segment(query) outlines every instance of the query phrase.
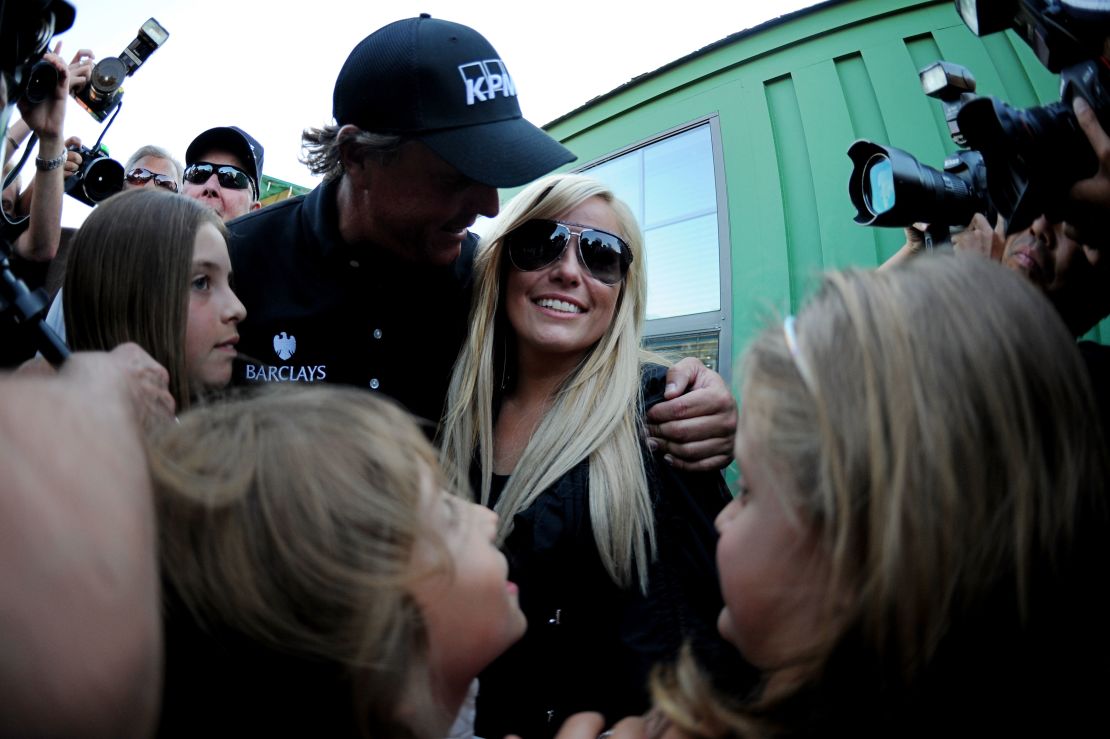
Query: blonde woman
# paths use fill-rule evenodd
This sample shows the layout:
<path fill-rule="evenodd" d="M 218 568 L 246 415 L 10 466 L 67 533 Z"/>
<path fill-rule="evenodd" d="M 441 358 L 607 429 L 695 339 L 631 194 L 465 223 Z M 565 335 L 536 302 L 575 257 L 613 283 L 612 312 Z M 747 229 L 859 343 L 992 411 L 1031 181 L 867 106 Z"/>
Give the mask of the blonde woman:
<path fill-rule="evenodd" d="M 478 672 L 524 633 L 525 625 L 505 559 L 493 543 L 497 520 L 489 510 L 446 493 L 431 446 L 408 414 L 389 402 L 354 388 L 310 387 L 291 390 L 277 387 L 258 395 L 195 408 L 158 434 L 150 449 L 165 595 L 165 680 L 159 736 L 211 736 L 413 737 L 443 739 Z"/>
<path fill-rule="evenodd" d="M 584 176 L 558 175 L 535 182 L 512 200 L 476 255 L 472 330 L 453 372 L 441 441 L 445 467 L 461 483 L 471 476 L 479 500 L 499 513 L 498 539 L 508 557 L 530 628 L 524 640 L 482 675 L 478 704 L 478 734 L 500 737 L 509 731 L 533 738 L 551 733 L 569 713 L 587 708 L 615 716 L 647 707 L 645 677 L 654 661 L 671 657 L 687 637 L 709 658 L 718 653 L 713 624 L 719 607 L 711 556 L 715 536 L 710 522 L 728 499 L 719 474 L 683 474 L 657 462 L 647 450 L 642 419 L 645 407 L 662 398 L 665 367 L 643 364 L 640 346 L 645 306 L 645 263 L 640 232 L 629 210 L 603 184 Z"/>
<path fill-rule="evenodd" d="M 656 703 L 671 725 L 646 732 L 632 720 L 613 733 L 619 737 L 978 736 L 1081 736 L 1100 717 L 1108 678 L 1105 579 L 1107 556 L 1106 451 L 1085 369 L 1067 330 L 1051 306 L 1029 282 L 984 259 L 927 256 L 887 272 L 847 271 L 828 275 L 820 292 L 794 317 L 767 327 L 745 355 L 737 452 L 743 480 L 741 492 L 719 517 L 717 557 L 725 605 L 720 630 L 765 676 L 756 695 L 733 694 L 726 699 L 706 687 L 689 660 L 655 684 Z"/>

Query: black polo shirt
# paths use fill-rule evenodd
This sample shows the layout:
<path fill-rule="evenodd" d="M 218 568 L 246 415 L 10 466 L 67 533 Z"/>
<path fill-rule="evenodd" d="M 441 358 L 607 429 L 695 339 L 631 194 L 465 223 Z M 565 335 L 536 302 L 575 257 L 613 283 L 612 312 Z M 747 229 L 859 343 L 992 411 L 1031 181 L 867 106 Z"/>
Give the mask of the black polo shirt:
<path fill-rule="evenodd" d="M 334 382 L 362 387 L 392 396 L 416 415 L 437 422 L 441 416 L 452 367 L 467 332 L 472 259 L 477 240 L 472 234 L 464 243 L 461 257 L 449 267 L 431 267 L 408 262 L 381 248 L 365 244 L 354 246 L 343 243 L 338 232 L 337 180 L 320 185 L 306 196 L 290 199 L 248 214 L 228 224 L 235 291 L 246 307 L 248 316 L 240 325 L 240 353 L 246 360 L 236 363 L 235 384 L 267 382 Z"/>

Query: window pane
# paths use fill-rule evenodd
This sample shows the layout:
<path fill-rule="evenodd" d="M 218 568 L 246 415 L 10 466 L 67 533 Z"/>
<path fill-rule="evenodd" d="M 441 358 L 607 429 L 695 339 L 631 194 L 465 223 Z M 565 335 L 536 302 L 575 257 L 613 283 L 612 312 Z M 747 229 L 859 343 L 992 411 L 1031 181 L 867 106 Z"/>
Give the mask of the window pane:
<path fill-rule="evenodd" d="M 647 307 L 647 320 L 720 310 L 719 247 L 716 213 L 646 231 L 648 276 Z"/>
<path fill-rule="evenodd" d="M 644 224 L 643 201 L 643 174 L 642 170 L 643 150 L 638 150 L 590 169 L 586 173 L 609 186 L 616 195 L 630 207 L 638 223 Z"/>
<path fill-rule="evenodd" d="M 713 165 L 710 126 L 703 125 L 648 147 L 644 151 L 644 228 L 650 228 L 655 224 L 668 222 L 675 219 L 716 210 L 716 190 Z"/>
<path fill-rule="evenodd" d="M 694 357 L 700 359 L 710 370 L 718 371 L 719 337 L 717 333 L 712 333 L 689 333 L 685 334 L 650 337 L 645 337 L 643 344 L 646 349 L 657 352 L 676 362 L 684 357 Z"/>

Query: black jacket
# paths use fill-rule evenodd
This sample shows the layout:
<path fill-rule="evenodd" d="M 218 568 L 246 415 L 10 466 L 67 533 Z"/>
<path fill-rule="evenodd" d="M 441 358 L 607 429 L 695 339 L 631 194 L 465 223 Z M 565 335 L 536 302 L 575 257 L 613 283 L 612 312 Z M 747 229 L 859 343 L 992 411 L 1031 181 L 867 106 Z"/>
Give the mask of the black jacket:
<path fill-rule="evenodd" d="M 750 677 L 735 650 L 717 635 L 716 624 L 722 605 L 715 564 L 716 533 L 713 519 L 731 498 L 719 473 L 679 473 L 643 447 L 654 510 L 658 555 L 650 566 L 648 593 L 619 588 L 606 573 L 595 545 L 590 520 L 588 497 L 589 461 L 583 459 L 514 520 L 514 528 L 504 546 L 510 565 L 510 578 L 520 587 L 520 603 L 529 623 L 527 635 L 481 675 L 476 734 L 493 738 L 515 733 L 527 738 L 551 736 L 569 714 L 582 710 L 601 711 L 610 721 L 643 711 L 648 707 L 647 678 L 653 664 L 672 660 L 685 640 L 691 641 L 700 658 L 717 672 L 730 673 L 739 680 Z M 643 391 L 646 409 L 662 399 L 666 370 L 652 365 L 645 370 Z"/>

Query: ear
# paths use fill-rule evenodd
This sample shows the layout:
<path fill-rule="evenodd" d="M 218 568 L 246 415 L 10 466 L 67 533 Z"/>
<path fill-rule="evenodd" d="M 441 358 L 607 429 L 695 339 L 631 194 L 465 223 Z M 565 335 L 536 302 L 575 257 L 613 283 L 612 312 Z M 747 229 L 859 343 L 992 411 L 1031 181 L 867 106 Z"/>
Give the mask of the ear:
<path fill-rule="evenodd" d="M 344 171 L 354 187 L 358 189 L 366 189 L 368 185 L 369 171 L 371 163 L 353 154 L 353 148 L 344 143 L 345 139 L 359 133 L 361 129 L 355 126 L 348 124 L 341 127 L 337 133 L 337 141 L 339 141 L 339 152 Z"/>
<path fill-rule="evenodd" d="M 252 211 L 260 209 L 262 205 L 260 201 L 255 200 L 251 204 L 249 210 Z"/>

